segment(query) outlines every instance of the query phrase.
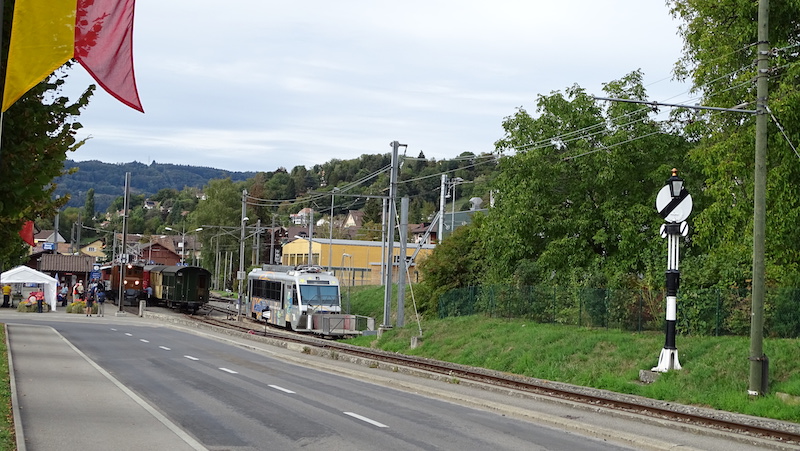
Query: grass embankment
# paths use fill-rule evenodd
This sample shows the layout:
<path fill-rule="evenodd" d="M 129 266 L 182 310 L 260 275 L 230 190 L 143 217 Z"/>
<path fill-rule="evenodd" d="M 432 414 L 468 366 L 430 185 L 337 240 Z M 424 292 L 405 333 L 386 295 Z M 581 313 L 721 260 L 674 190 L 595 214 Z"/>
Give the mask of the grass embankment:
<path fill-rule="evenodd" d="M 0 450 L 16 450 L 16 445 L 14 431 L 14 424 L 11 403 L 10 376 L 8 364 L 8 351 L 6 345 L 6 338 L 5 329 L 0 323 Z"/>
<path fill-rule="evenodd" d="M 770 394 L 752 400 L 747 394 L 749 375 L 749 337 L 676 337 L 682 370 L 665 373 L 653 384 L 645 385 L 638 381 L 639 370 L 655 367 L 665 338 L 663 333 L 640 333 L 533 323 L 519 319 L 500 319 L 477 316 L 426 320 L 422 322 L 423 336 L 420 347 L 410 349 L 410 338 L 418 334 L 419 328 L 413 315 L 406 313 L 406 328 L 389 330 L 379 340 L 374 337 L 359 337 L 349 341 L 354 344 L 555 381 L 631 394 L 668 401 L 796 422 L 800 422 L 800 406 L 788 405 L 774 395 L 779 392 L 800 396 L 800 339 L 768 339 L 764 341 L 764 351 L 770 360 Z M 379 287 L 365 287 L 353 291 L 350 301 L 354 313 L 375 316 L 378 324 L 383 318 L 383 289 Z"/>

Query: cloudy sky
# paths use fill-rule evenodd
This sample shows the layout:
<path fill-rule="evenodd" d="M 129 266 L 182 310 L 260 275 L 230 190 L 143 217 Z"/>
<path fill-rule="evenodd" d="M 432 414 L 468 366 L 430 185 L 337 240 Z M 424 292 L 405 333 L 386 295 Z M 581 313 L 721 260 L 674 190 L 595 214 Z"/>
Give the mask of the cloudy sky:
<path fill-rule="evenodd" d="M 671 18 L 663 0 L 408 0 L 401 2 L 358 0 L 232 0 L 225 2 L 205 0 L 137 0 L 134 33 L 134 58 L 138 87 L 145 114 L 130 109 L 99 89 L 80 119 L 89 143 L 67 158 L 79 161 L 170 163 L 212 167 L 236 171 L 272 171 L 279 167 L 312 166 L 335 158 L 344 159 L 390 151 L 389 142 L 396 140 L 408 145 L 408 155 L 447 159 L 466 151 L 477 153 L 493 151 L 493 142 L 502 137 L 502 120 L 521 106 L 533 112 L 536 96 L 577 84 L 600 96 L 602 84 L 641 68 L 651 100 L 677 103 L 688 100 L 687 86 L 671 82 L 671 70 L 683 46 L 677 34 L 679 22 Z M 92 81 L 82 68 L 76 67 L 68 80 L 68 90 L 81 91 Z"/>

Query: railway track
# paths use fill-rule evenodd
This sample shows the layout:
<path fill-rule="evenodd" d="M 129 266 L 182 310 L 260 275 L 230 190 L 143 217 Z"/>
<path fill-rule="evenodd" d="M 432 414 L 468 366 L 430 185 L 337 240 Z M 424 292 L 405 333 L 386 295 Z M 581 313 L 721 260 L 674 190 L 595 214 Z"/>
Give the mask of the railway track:
<path fill-rule="evenodd" d="M 250 336 L 257 336 L 324 349 L 340 354 L 345 354 L 371 362 L 410 368 L 445 376 L 454 380 L 467 380 L 550 398 L 565 400 L 586 405 L 703 427 L 768 440 L 793 447 L 800 446 L 800 425 L 792 423 L 746 416 L 726 412 L 662 402 L 650 399 L 580 387 L 430 359 L 366 348 L 271 328 L 246 318 L 242 323 L 238 323 L 228 310 L 208 305 L 207 310 L 187 317 L 214 326 L 237 331 Z"/>

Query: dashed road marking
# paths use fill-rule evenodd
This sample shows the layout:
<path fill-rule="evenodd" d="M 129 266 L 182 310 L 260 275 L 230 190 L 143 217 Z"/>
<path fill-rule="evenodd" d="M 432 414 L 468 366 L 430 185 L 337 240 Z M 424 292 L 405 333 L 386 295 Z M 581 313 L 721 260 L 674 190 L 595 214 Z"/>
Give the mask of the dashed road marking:
<path fill-rule="evenodd" d="M 185 358 L 195 361 L 198 361 L 199 359 L 200 358 L 192 357 L 194 356 L 184 355 Z"/>
<path fill-rule="evenodd" d="M 172 349 L 164 346 L 159 346 L 159 348 L 164 350 L 169 351 Z"/>
<path fill-rule="evenodd" d="M 237 374 L 239 373 L 235 371 L 227 368 L 221 367 L 223 368 L 218 368 L 221 370 L 225 372 L 227 372 L 231 374 Z"/>
<path fill-rule="evenodd" d="M 388 428 L 388 426 L 386 425 L 371 419 L 352 412 L 342 412 L 345 414 L 360 420 L 381 428 Z"/>
<path fill-rule="evenodd" d="M 290 394 L 294 394 L 295 392 L 291 390 L 275 385 L 267 385 L 270 387 L 277 390 Z"/>

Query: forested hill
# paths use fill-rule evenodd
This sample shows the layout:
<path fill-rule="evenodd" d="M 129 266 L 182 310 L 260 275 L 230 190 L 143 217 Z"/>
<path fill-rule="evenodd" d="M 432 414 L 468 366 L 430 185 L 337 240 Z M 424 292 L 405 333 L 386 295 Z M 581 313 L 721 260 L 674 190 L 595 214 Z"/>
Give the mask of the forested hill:
<path fill-rule="evenodd" d="M 65 171 L 77 167 L 77 172 L 57 178 L 55 194 L 63 196 L 70 192 L 71 198 L 67 206 L 82 207 L 85 203 L 87 191 L 93 187 L 95 191 L 95 203 L 97 211 L 105 211 L 113 200 L 123 195 L 126 173 L 131 172 L 131 192 L 137 194 L 152 195 L 165 188 L 180 190 L 186 187 L 203 188 L 209 180 L 229 178 L 234 181 L 243 181 L 253 177 L 256 172 L 233 172 L 212 168 L 195 166 L 152 163 L 148 165 L 137 162 L 118 164 L 106 163 L 94 160 L 78 162 L 65 160 Z"/>

